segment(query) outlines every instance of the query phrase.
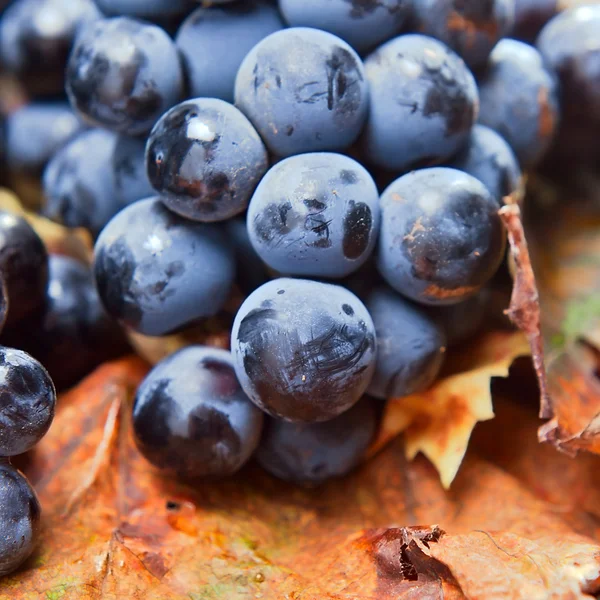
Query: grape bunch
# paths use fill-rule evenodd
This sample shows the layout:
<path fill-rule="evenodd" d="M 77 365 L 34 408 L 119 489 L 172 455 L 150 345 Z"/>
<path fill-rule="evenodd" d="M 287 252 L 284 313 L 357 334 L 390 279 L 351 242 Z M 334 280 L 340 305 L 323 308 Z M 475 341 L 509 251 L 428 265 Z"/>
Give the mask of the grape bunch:
<path fill-rule="evenodd" d="M 600 166 L 600 6 L 593 3 L 565 8 L 558 3 L 527 0 L 216 0 L 11 0 L 0 11 L 0 66 L 19 98 L 1 102 L 0 179 L 18 192 L 37 184 L 40 194 L 23 194 L 30 208 L 68 228 L 87 228 L 95 242 L 92 268 L 68 256 L 48 255 L 43 243 L 23 218 L 0 214 L 0 270 L 5 326 L 0 342 L 27 351 L 41 382 L 44 364 L 60 390 L 74 384 L 96 364 L 127 351 L 126 335 L 138 339 L 175 335 L 226 321 L 230 350 L 190 343 L 156 363 L 139 388 L 132 408 L 134 436 L 139 451 L 159 470 L 187 479 L 233 475 L 252 458 L 275 477 L 311 486 L 345 474 L 360 464 L 377 430 L 382 400 L 422 393 L 438 379 L 448 353 L 491 323 L 496 291 L 506 289 L 506 232 L 497 211 L 506 203 L 523 202 L 525 173 Z M 0 453 L 23 452 L 39 439 L 21 431 L 13 440 L 31 440 L 11 449 L 0 431 Z M 26 394 L 7 382 L 7 405 L 17 410 Z M 31 490 L 9 466 L 2 464 L 12 490 Z M 23 412 L 20 427 L 37 427 Z M 31 538 L 37 521 L 31 510 Z"/>

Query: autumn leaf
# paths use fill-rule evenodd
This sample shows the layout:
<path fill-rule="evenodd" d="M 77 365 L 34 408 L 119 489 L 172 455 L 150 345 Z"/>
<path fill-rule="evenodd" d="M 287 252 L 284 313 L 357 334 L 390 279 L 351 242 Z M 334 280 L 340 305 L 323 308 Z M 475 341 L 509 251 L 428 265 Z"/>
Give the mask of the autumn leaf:
<path fill-rule="evenodd" d="M 37 489 L 44 509 L 40 548 L 21 570 L 0 582 L 0 599 L 42 598 L 73 599 L 220 599 L 359 600 L 469 598 L 588 598 L 599 589 L 596 579 L 600 574 L 598 457 L 585 467 L 535 442 L 536 410 L 497 399 L 498 418 L 476 426 L 474 440 L 450 492 L 444 491 L 434 468 L 422 456 L 409 463 L 398 439 L 348 477 L 308 490 L 274 480 L 252 464 L 229 480 L 179 482 L 160 476 L 139 454 L 131 441 L 130 406 L 132 393 L 148 367 L 141 359 L 131 358 L 104 366 L 61 399 L 52 429 L 22 465 Z M 560 496 L 556 483 L 558 477 L 577 483 Z M 539 468 L 530 470 L 523 462 L 524 456 Z M 579 502 L 576 495 L 586 487 L 585 502 Z M 571 491 L 575 492 L 573 505 L 564 504 Z"/>
<path fill-rule="evenodd" d="M 540 427 L 539 440 L 550 443 L 560 450 L 574 456 L 581 450 L 600 453 L 600 381 L 597 376 L 600 353 L 600 240 L 600 212 L 592 197 L 597 186 L 584 190 L 571 185 L 568 192 L 562 188 L 544 189 L 538 181 L 537 194 L 543 197 L 551 196 L 552 202 L 542 202 L 534 223 L 529 228 L 537 280 L 540 290 L 544 333 L 549 351 L 547 371 L 551 402 L 547 416 L 550 420 Z"/>
<path fill-rule="evenodd" d="M 451 375 L 441 378 L 427 391 L 391 400 L 386 404 L 383 421 L 378 437 L 371 449 L 371 455 L 400 433 L 404 433 L 406 458 L 410 461 L 421 451 L 438 469 L 443 486 L 449 487 L 456 475 L 467 448 L 471 433 L 477 422 L 494 418 L 490 385 L 492 377 L 507 377 L 512 363 L 517 357 L 529 354 L 529 347 L 523 333 L 492 332 L 487 334 L 451 357 Z"/>

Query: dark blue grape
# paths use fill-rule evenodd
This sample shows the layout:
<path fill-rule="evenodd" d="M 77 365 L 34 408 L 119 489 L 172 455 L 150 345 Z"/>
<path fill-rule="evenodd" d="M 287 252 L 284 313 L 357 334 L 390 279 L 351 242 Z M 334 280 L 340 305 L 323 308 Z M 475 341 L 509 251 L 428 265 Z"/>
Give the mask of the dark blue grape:
<path fill-rule="evenodd" d="M 485 66 L 492 49 L 499 40 L 509 34 L 513 27 L 515 15 L 515 0 L 414 0 L 415 27 L 424 34 L 430 35 L 444 42 L 465 60 L 472 69 L 478 69 Z"/>
<path fill-rule="evenodd" d="M 244 58 L 255 45 L 268 35 L 283 28 L 283 24 L 276 8 L 263 0 L 237 3 L 231 6 L 204 8 L 197 8 L 183 23 L 177 33 L 175 42 L 182 55 L 192 97 L 215 97 L 232 103 L 234 98 L 234 85 L 237 72 Z"/>
<path fill-rule="evenodd" d="M 410 13 L 412 0 L 278 0 L 279 8 L 285 20 L 292 26 L 312 27 L 328 31 L 343 39 L 359 52 L 364 52 L 385 41 L 400 32 Z"/>
<path fill-rule="evenodd" d="M 484 183 L 492 195 L 501 205 L 504 198 L 510 195 L 518 198 L 523 194 L 523 188 L 522 175 L 517 158 L 509 145 L 497 132 L 483 125 L 475 125 L 465 148 L 451 161 L 450 166 L 466 172 Z"/>
<path fill-rule="evenodd" d="M 225 220 L 241 212 L 245 209 L 254 190 L 268 166 L 267 152 L 259 136 L 247 118 L 231 104 L 218 99 L 199 98 L 179 104 L 163 115 L 154 127 L 148 139 L 146 151 L 146 163 L 149 180 L 167 207 L 180 215 L 193 220 L 208 222 Z"/>
<path fill-rule="evenodd" d="M 151 19 L 160 19 L 176 17 L 183 15 L 195 6 L 194 0 L 95 0 L 98 6 L 104 14 L 112 16 L 128 16 Z"/>
<path fill-rule="evenodd" d="M 533 43 L 546 23 L 561 10 L 560 0 L 515 0 L 515 22 L 510 37 L 518 39 L 529 43 Z"/>
<path fill-rule="evenodd" d="M 102 231 L 96 243 L 94 271 L 99 295 L 109 314 L 140 333 L 157 336 L 167 334 L 202 318 L 213 316 L 221 309 L 227 299 L 234 277 L 235 265 L 233 251 L 219 226 L 195 223 L 181 218 L 165 208 L 159 198 L 151 198 L 133 203 L 115 216 Z"/>
<path fill-rule="evenodd" d="M 6 462 L 0 462 L 0 577 L 7 575 L 15 570 L 32 554 L 38 539 L 40 528 L 41 506 L 33 488 L 23 474 Z"/>
<path fill-rule="evenodd" d="M 39 175 L 51 157 L 70 139 L 83 129 L 83 125 L 66 103 L 50 102 L 45 103 L 35 102 L 26 105 L 9 114 L 5 126 L 6 146 L 5 151 L 7 165 L 10 171 L 34 175 Z"/>
<path fill-rule="evenodd" d="M 368 259 L 374 248 L 379 227 L 379 201 L 377 188 L 369 173 L 358 163 L 347 156 L 330 153 L 313 153 L 291 157 L 277 163 L 261 181 L 250 203 L 247 219 L 250 239 L 257 253 L 268 266 L 280 273 L 318 277 L 343 278 L 361 266 Z"/>
<path fill-rule="evenodd" d="M 414 171 L 399 178 L 386 189 L 381 198 L 381 229 L 379 241 L 378 268 L 390 286 L 409 298 L 424 304 L 454 304 L 469 297 L 477 291 L 493 276 L 503 259 L 505 246 L 505 232 L 498 213 L 498 203 L 483 184 L 472 176 L 458 170 L 439 167 Z"/>
<path fill-rule="evenodd" d="M 592 154 L 597 159 L 600 153 L 600 5 L 591 5 L 570 9 L 553 18 L 543 29 L 536 44 L 547 66 L 559 78 L 561 95 L 561 115 L 562 123 L 557 145 L 562 154 L 572 161 L 574 156 L 589 161 Z"/>
<path fill-rule="evenodd" d="M 412 34 L 400 36 L 384 44 L 365 60 L 365 70 L 371 93 L 369 116 L 362 140 L 366 160 L 378 167 L 391 170 L 406 171 L 416 167 L 436 164 L 448 159 L 463 146 L 477 117 L 478 95 L 474 78 L 461 58 L 441 42 L 426 36 Z"/>
<path fill-rule="evenodd" d="M 0 21 L 0 59 L 6 69 L 17 75 L 33 95 L 52 95 L 62 93 L 64 89 L 64 70 L 75 37 L 82 27 L 102 17 L 93 0 L 16 0 L 4 12 Z"/>
<path fill-rule="evenodd" d="M 466 300 L 450 306 L 428 307 L 428 316 L 440 325 L 445 333 L 448 346 L 453 346 L 461 343 L 475 336 L 486 324 L 486 317 L 488 317 L 491 301 L 491 289 L 487 287 Z M 503 307 L 507 306 L 508 302 Z"/>
<path fill-rule="evenodd" d="M 375 333 L 372 320 L 362 302 L 345 288 L 313 281 L 283 278 L 268 282 L 253 292 L 244 302 L 236 316 L 231 335 L 235 367 L 240 383 L 251 400 L 270 415 L 291 421 L 310 422 L 329 420 L 347 410 L 359 400 L 369 383 L 375 366 Z"/>
<path fill-rule="evenodd" d="M 115 180 L 110 165 L 114 151 L 117 137 L 114 133 L 100 129 L 91 129 L 81 133 L 56 153 L 46 167 L 43 177 L 44 205 L 42 211 L 45 216 L 68 227 L 85 227 L 96 235 L 122 206 L 115 190 Z"/>
<path fill-rule="evenodd" d="M 147 460 L 164 471 L 186 477 L 223 476 L 235 473 L 247 462 L 259 443 L 264 416 L 248 399 L 241 388 L 236 377 L 230 352 L 202 346 L 190 346 L 179 351 L 158 363 L 140 385 L 133 407 L 133 426 L 137 447 Z"/>
<path fill-rule="evenodd" d="M 376 431 L 377 421 L 376 412 L 371 399 L 363 398 L 349 410 L 329 421 L 318 423 L 292 423 L 275 419 L 268 419 L 265 425 L 265 431 L 256 455 L 259 463 L 265 470 L 279 479 L 307 485 L 318 485 L 329 479 L 346 475 L 360 463 Z"/>
<path fill-rule="evenodd" d="M 479 83 L 480 103 L 479 122 L 497 131 L 509 143 L 523 168 L 530 168 L 540 161 L 552 142 L 559 117 L 559 110 L 556 81 L 552 75 L 545 69 L 539 52 L 529 45 L 515 40 L 504 39 L 499 42 L 491 53 L 487 68 Z"/>
<path fill-rule="evenodd" d="M 12 326 L 43 309 L 48 281 L 48 257 L 46 249 L 41 239 L 25 219 L 5 211 L 0 211 L 0 272 L 4 281 L 8 307 L 7 326 Z"/>
<path fill-rule="evenodd" d="M 47 432 L 53 420 L 56 401 L 56 390 L 48 372 L 39 362 L 23 351 L 0 346 L 0 456 L 15 456 L 33 448 Z"/>
<path fill-rule="evenodd" d="M 245 218 L 242 217 L 228 220 L 225 224 L 227 235 L 233 243 L 236 255 L 237 269 L 237 282 L 241 289 L 245 294 L 249 294 L 257 288 L 271 279 L 268 269 L 254 249 L 249 237 Z"/>
<path fill-rule="evenodd" d="M 44 365 L 59 391 L 73 385 L 97 366 L 105 361 L 114 359 L 126 352 L 128 348 L 123 332 L 116 322 L 107 315 L 98 297 L 91 269 L 74 258 L 51 254 L 49 261 L 50 275 L 45 309 L 41 314 L 29 319 L 20 326 L 5 333 L 2 342 L 9 345 L 18 345 Z"/>
<path fill-rule="evenodd" d="M 119 135 L 116 141 L 112 158 L 112 168 L 114 175 L 115 192 L 119 205 L 123 207 L 135 201 L 149 197 L 155 194 L 147 175 L 145 160 L 146 139 L 142 137 L 134 137 Z"/>
<path fill-rule="evenodd" d="M 362 62 L 356 53 L 346 42 L 328 32 L 307 28 L 290 28 L 272 34 L 260 42 L 248 53 L 237 74 L 235 86 L 235 103 L 257 128 L 271 152 L 282 157 L 308 152 L 327 150 L 341 150 L 351 145 L 358 136 L 366 118 L 369 95 Z"/>
<path fill-rule="evenodd" d="M 382 399 L 400 397 L 424 391 L 434 382 L 444 361 L 446 346 L 446 340 L 443 330 L 421 310 L 387 287 L 379 287 L 371 292 L 366 299 L 366 305 L 374 322 L 377 338 L 377 359 L 375 373 L 366 393 Z"/>
<path fill-rule="evenodd" d="M 130 135 L 137 135 L 148 132 L 162 113 L 179 101 L 182 90 L 183 80 L 178 52 L 174 44 L 165 31 L 156 26 L 126 17 L 117 17 L 110 19 L 102 19 L 93 23 L 79 35 L 69 58 L 66 74 L 66 90 L 72 105 L 91 123 Z"/>

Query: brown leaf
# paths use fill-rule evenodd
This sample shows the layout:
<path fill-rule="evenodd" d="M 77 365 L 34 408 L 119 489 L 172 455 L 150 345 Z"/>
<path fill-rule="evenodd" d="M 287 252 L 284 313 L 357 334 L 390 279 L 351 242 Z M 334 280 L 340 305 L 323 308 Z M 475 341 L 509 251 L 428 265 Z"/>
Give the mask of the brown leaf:
<path fill-rule="evenodd" d="M 573 456 L 582 450 L 600 453 L 600 382 L 597 376 L 600 353 L 600 277 L 600 215 L 595 203 L 585 197 L 592 192 L 584 192 L 582 197 L 569 198 L 569 203 L 551 203 L 545 212 L 539 213 L 530 227 L 535 270 L 540 290 L 544 333 L 550 350 L 547 369 L 551 402 L 548 411 L 542 416 L 551 419 L 539 429 L 539 440 L 551 443 L 558 449 Z M 566 192 L 559 188 L 550 190 L 560 198 L 565 198 Z"/>
<path fill-rule="evenodd" d="M 439 380 L 429 389 L 424 392 L 390 400 L 386 405 L 383 422 L 377 439 L 371 449 L 371 455 L 400 433 L 404 432 L 406 455 L 409 461 L 421 451 L 437 467 L 443 486 L 449 487 L 456 475 L 467 448 L 471 433 L 477 422 L 494 418 L 490 386 L 492 377 L 508 377 L 509 369 L 515 358 L 530 354 L 525 336 L 521 333 L 491 332 L 450 357 L 452 374 Z"/>
<path fill-rule="evenodd" d="M 160 476 L 143 460 L 132 444 L 129 417 L 132 391 L 148 368 L 141 360 L 132 358 L 105 366 L 60 400 L 54 425 L 23 467 L 36 485 L 44 510 L 40 549 L 21 571 L 0 582 L 0 599 L 42 598 L 89 599 L 120 598 L 270 600 L 431 600 L 475 598 L 585 598 L 598 587 L 594 579 L 600 574 L 599 524 L 587 511 L 599 513 L 600 488 L 597 484 L 598 457 L 584 469 L 565 457 L 533 442 L 537 421 L 535 412 L 503 401 L 497 402 L 498 419 L 479 425 L 470 451 L 450 492 L 444 492 L 434 468 L 421 457 L 408 464 L 398 439 L 350 476 L 315 489 L 302 489 L 276 481 L 251 464 L 233 479 L 215 482 L 177 482 Z M 577 481 L 572 490 L 587 488 L 585 499 L 566 506 L 557 481 Z M 497 454 L 501 457 L 500 467 L 489 459 Z"/>

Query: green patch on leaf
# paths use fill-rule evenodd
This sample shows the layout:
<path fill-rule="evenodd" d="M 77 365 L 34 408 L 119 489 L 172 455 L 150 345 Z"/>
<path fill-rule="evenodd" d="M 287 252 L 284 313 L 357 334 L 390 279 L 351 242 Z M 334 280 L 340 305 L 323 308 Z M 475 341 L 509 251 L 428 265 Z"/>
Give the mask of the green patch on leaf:
<path fill-rule="evenodd" d="M 562 336 L 556 337 L 562 337 L 563 345 L 574 341 L 579 337 L 586 334 L 600 326 L 600 295 L 595 294 L 582 298 L 574 299 L 567 304 L 566 310 L 566 314 L 561 326 Z"/>

